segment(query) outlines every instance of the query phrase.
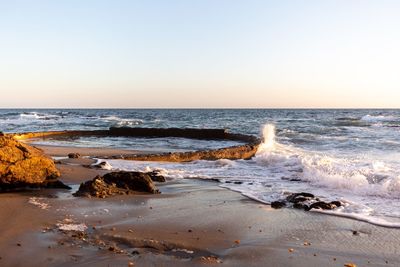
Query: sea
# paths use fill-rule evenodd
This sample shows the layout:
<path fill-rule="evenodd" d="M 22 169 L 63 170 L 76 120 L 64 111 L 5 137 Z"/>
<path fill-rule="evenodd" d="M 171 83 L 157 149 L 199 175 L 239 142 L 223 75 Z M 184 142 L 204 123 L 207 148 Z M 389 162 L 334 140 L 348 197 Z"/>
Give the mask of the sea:
<path fill-rule="evenodd" d="M 61 130 L 92 130 L 107 129 L 112 126 L 123 127 L 134 127 L 223 128 L 233 133 L 240 133 L 254 135 L 262 138 L 263 142 L 254 158 L 247 160 L 237 160 L 197 161 L 185 163 L 163 163 L 97 159 L 106 162 L 111 170 L 137 170 L 144 171 L 157 170 L 170 179 L 220 179 L 219 186 L 239 192 L 252 199 L 266 204 L 283 199 L 290 193 L 309 192 L 326 201 L 339 200 L 343 202 L 343 206 L 332 211 L 322 211 L 331 215 L 347 217 L 386 227 L 400 227 L 400 110 L 388 109 L 1 109 L 0 114 L 0 130 L 7 133 Z M 187 151 L 216 148 L 237 145 L 232 141 L 210 141 L 179 138 L 150 138 L 81 137 L 79 138 L 58 140 L 54 139 L 36 141 L 40 144 L 85 147 L 100 147 L 130 149 L 148 151 Z"/>

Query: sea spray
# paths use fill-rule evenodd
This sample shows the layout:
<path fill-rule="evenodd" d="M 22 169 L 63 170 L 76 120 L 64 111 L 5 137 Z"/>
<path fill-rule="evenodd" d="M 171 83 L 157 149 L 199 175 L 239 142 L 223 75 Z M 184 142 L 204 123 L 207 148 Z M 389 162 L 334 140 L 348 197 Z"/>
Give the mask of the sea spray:
<path fill-rule="evenodd" d="M 266 124 L 263 129 L 263 145 L 266 147 L 273 147 L 275 143 L 275 125 L 271 124 Z"/>
<path fill-rule="evenodd" d="M 275 146 L 275 125 L 271 124 L 267 124 L 263 126 L 262 133 L 263 141 L 258 150 L 257 154 L 265 153 L 265 152 L 273 150 Z"/>

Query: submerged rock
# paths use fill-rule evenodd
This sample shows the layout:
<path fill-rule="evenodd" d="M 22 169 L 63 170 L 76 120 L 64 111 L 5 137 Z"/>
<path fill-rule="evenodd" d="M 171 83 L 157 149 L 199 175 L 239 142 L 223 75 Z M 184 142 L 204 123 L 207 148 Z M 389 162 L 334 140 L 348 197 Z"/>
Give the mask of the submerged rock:
<path fill-rule="evenodd" d="M 313 194 L 309 193 L 302 192 L 300 193 L 295 193 L 288 196 L 286 200 L 289 202 L 293 203 L 297 203 L 306 201 L 314 199 L 316 197 Z"/>
<path fill-rule="evenodd" d="M 325 202 L 316 197 L 310 193 L 302 192 L 300 193 L 293 193 L 286 197 L 286 199 L 272 202 L 270 207 L 277 209 L 287 206 L 292 207 L 296 209 L 302 209 L 308 211 L 312 209 L 332 210 L 343 205 L 340 201 Z"/>
<path fill-rule="evenodd" d="M 271 202 L 271 207 L 275 209 L 280 209 L 286 206 L 286 203 L 282 201 L 273 201 L 275 202 Z"/>
<path fill-rule="evenodd" d="M 53 160 L 49 158 L 39 149 L 20 142 L 9 136 L 4 135 L 0 137 L 0 190 L 2 190 L 32 186 L 37 187 L 41 185 L 45 187 L 48 182 L 55 182 L 60 175 L 59 171 L 56 168 Z"/>
<path fill-rule="evenodd" d="M 102 198 L 109 197 L 115 195 L 133 194 L 139 192 L 145 192 L 149 193 L 156 194 L 160 193 L 154 184 L 151 178 L 147 173 L 137 172 L 127 172 L 121 171 L 119 172 L 112 172 L 107 174 L 103 176 L 96 176 L 94 179 L 81 184 L 78 191 L 73 195 L 76 196 L 97 197 Z"/>

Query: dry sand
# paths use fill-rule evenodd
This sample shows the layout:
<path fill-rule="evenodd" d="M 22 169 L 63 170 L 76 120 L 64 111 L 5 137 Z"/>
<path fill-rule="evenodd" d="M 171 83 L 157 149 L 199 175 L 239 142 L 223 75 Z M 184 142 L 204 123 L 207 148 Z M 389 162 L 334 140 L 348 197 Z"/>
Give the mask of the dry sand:
<path fill-rule="evenodd" d="M 121 196 L 105 199 L 74 198 L 69 190 L 46 190 L 0 194 L 0 266 L 131 266 L 178 266 L 343 266 L 347 263 L 353 263 L 359 266 L 400 266 L 400 230 L 380 227 L 349 219 L 290 209 L 272 210 L 269 205 L 260 204 L 237 193 L 218 187 L 218 183 L 189 179 L 158 184 L 162 195 L 149 195 Z M 80 165 L 91 163 L 90 159 L 62 160 L 62 164 L 57 165 L 62 174 L 61 180 L 75 188 L 79 183 L 93 178 L 100 171 L 86 168 Z M 69 148 L 41 147 L 50 155 L 63 156 L 77 150 Z M 59 223 L 67 227 L 81 227 L 83 223 L 89 228 L 83 233 L 59 230 Z M 106 155 L 112 151 L 97 151 Z M 82 155 L 91 154 L 81 150 Z"/>

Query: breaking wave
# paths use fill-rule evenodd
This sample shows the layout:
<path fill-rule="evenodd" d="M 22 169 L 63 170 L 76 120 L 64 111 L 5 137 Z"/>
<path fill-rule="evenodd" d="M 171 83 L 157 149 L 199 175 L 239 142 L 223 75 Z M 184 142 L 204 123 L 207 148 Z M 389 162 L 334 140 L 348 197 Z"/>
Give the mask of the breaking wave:
<path fill-rule="evenodd" d="M 331 155 L 309 151 L 290 145 L 277 142 L 275 134 L 276 130 L 274 125 L 268 124 L 263 127 L 263 142 L 253 160 L 238 160 L 198 161 L 187 163 L 140 162 L 117 160 L 107 160 L 107 164 L 114 170 L 125 170 L 146 171 L 157 170 L 170 179 L 192 178 L 209 179 L 218 179 L 222 186 L 241 193 L 246 196 L 264 203 L 281 199 L 291 192 L 310 192 L 327 201 L 340 200 L 345 204 L 339 209 L 329 212 L 339 216 L 348 217 L 387 227 L 400 227 L 400 205 L 397 200 L 400 196 L 400 174 L 395 167 L 389 163 L 360 157 L 348 157 L 340 154 Z M 395 217 L 398 221 L 393 222 L 387 217 Z"/>

